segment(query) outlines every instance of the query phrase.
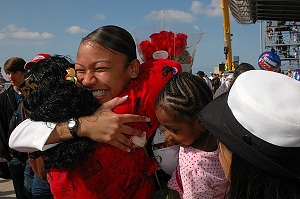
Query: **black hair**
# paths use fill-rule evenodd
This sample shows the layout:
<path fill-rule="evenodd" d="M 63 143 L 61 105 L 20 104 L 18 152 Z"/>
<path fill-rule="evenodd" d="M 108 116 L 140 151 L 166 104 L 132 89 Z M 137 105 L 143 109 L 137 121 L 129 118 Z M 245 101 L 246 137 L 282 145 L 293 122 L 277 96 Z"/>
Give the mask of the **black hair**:
<path fill-rule="evenodd" d="M 192 74 L 187 72 L 182 72 L 184 73 L 174 75 L 167 83 L 163 88 L 155 102 L 156 109 L 161 108 L 167 112 L 171 112 L 170 116 L 176 121 L 179 121 L 184 118 L 196 118 L 201 109 L 211 101 L 212 101 L 213 97 L 212 93 L 210 89 L 207 84 L 196 76 Z"/>
<path fill-rule="evenodd" d="M 25 64 L 26 64 L 25 60 L 19 57 L 12 57 L 8 59 L 4 64 L 4 70 L 6 73 L 9 72 L 15 72 L 19 71 L 23 72 L 27 71 L 24 68 Z"/>
<path fill-rule="evenodd" d="M 233 81 L 231 83 L 229 87 L 229 91 L 230 90 L 236 79 L 239 75 L 247 71 L 251 70 L 255 70 L 254 66 L 248 63 L 242 63 L 238 65 L 233 72 Z"/>
<path fill-rule="evenodd" d="M 66 69 L 74 66 L 70 59 L 64 56 L 56 55 L 36 63 L 30 70 L 27 75 L 34 77 L 34 80 L 37 86 L 24 101 L 24 106 L 30 119 L 35 121 L 52 122 L 56 123 L 65 122 L 70 119 L 92 114 L 100 105 L 98 101 L 93 97 L 92 92 L 86 89 L 85 87 L 76 85 L 73 81 L 67 80 L 65 77 L 67 73 Z M 46 151 L 46 155 L 44 161 L 46 169 L 53 168 L 72 168 L 87 158 L 87 154 L 95 149 L 97 143 L 87 138 L 78 138 L 76 139 L 66 141 Z"/>
<path fill-rule="evenodd" d="M 238 77 L 240 74 L 249 70 L 255 70 L 254 66 L 248 63 L 242 63 L 238 65 L 233 72 L 233 77 L 234 79 Z"/>
<path fill-rule="evenodd" d="M 279 177 L 270 175 L 254 166 L 250 164 L 235 154 L 233 152 L 232 157 L 230 176 L 231 181 L 229 195 L 229 199 L 251 199 L 255 198 L 268 199 L 293 199 L 300 198 L 300 183 Z"/>
<path fill-rule="evenodd" d="M 134 60 L 135 59 L 137 59 L 136 46 L 135 42 L 131 34 L 126 30 L 118 26 L 110 25 L 106 25 L 108 26 L 104 26 L 100 27 L 89 34 L 85 37 L 83 38 L 82 42 L 87 41 L 91 41 L 96 43 L 107 48 L 114 50 L 123 54 L 127 56 L 127 61 L 130 62 Z"/>

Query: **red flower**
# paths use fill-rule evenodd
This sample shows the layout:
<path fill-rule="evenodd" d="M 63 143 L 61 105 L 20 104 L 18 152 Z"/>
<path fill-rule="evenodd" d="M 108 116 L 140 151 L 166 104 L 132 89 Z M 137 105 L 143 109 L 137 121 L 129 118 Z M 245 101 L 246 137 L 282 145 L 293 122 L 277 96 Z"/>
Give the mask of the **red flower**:
<path fill-rule="evenodd" d="M 151 44 L 154 46 L 156 51 L 159 50 L 164 50 L 168 52 L 169 42 L 170 44 L 169 39 L 169 35 L 167 31 L 162 31 L 159 33 L 155 33 L 150 36 L 151 40 Z"/>
<path fill-rule="evenodd" d="M 148 61 L 153 59 L 153 53 L 157 51 L 162 50 L 168 52 L 169 56 L 168 58 L 172 60 L 180 60 L 180 56 L 184 55 L 186 51 L 187 45 L 187 40 L 188 36 L 185 34 L 181 33 L 177 33 L 177 34 L 171 31 L 167 31 L 163 30 L 158 33 L 153 33 L 150 37 L 151 41 L 146 40 L 142 41 L 139 45 L 139 50 L 141 53 L 144 60 L 144 61 Z"/>
<path fill-rule="evenodd" d="M 175 52 L 175 56 L 177 57 L 179 56 L 183 53 L 187 46 L 187 36 L 186 34 L 178 33 L 176 36 L 176 40 L 175 47 L 176 45 Z"/>
<path fill-rule="evenodd" d="M 144 60 L 149 60 L 153 59 L 153 55 L 152 57 L 153 52 L 155 52 L 155 47 L 149 42 L 151 41 L 145 40 L 143 41 L 139 44 L 139 50 L 143 52 L 142 55 Z"/>

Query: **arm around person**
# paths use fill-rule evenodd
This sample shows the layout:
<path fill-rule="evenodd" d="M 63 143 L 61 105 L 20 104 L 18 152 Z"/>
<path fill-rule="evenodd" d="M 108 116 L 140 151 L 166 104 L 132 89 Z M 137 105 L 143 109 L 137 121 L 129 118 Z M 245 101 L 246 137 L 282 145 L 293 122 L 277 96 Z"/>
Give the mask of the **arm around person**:
<path fill-rule="evenodd" d="M 116 114 L 110 110 L 119 104 L 126 102 L 127 97 L 117 97 L 98 108 L 92 115 L 80 117 L 79 120 L 79 124 L 77 131 L 78 136 L 83 137 L 88 137 L 95 141 L 110 144 L 124 151 L 130 151 L 134 145 L 128 136 L 141 136 L 143 131 L 131 127 L 125 124 L 127 123 L 136 122 L 150 122 L 148 117 L 131 114 Z M 9 140 L 10 147 L 16 150 L 24 152 L 32 152 L 40 150 L 43 151 L 53 147 L 59 143 L 73 138 L 68 129 L 66 123 L 55 124 L 55 123 L 36 122 L 28 119 L 21 123 L 12 133 Z"/>

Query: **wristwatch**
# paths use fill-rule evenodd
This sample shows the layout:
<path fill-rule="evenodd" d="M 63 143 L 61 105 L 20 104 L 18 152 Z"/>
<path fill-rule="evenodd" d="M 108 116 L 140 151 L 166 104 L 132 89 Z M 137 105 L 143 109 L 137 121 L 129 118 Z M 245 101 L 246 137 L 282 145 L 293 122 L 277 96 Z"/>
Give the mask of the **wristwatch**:
<path fill-rule="evenodd" d="M 77 131 L 77 127 L 78 129 L 79 122 L 77 118 L 72 118 L 68 120 L 67 123 L 67 127 L 69 130 L 71 134 L 74 138 L 78 138 Z"/>

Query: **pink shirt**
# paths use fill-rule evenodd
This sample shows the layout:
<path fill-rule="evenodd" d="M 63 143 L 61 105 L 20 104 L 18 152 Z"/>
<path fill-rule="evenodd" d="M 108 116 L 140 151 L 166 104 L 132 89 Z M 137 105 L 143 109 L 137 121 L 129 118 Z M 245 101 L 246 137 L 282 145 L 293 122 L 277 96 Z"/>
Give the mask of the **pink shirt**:
<path fill-rule="evenodd" d="M 207 152 L 191 147 L 184 148 L 180 146 L 179 157 L 179 163 L 171 178 L 168 183 L 168 187 L 173 190 L 175 190 L 180 194 L 181 198 L 188 199 L 195 198 L 207 199 L 214 198 L 218 199 L 225 198 L 227 188 L 229 185 L 226 179 L 220 163 L 218 156 L 219 150 L 212 152 Z"/>

